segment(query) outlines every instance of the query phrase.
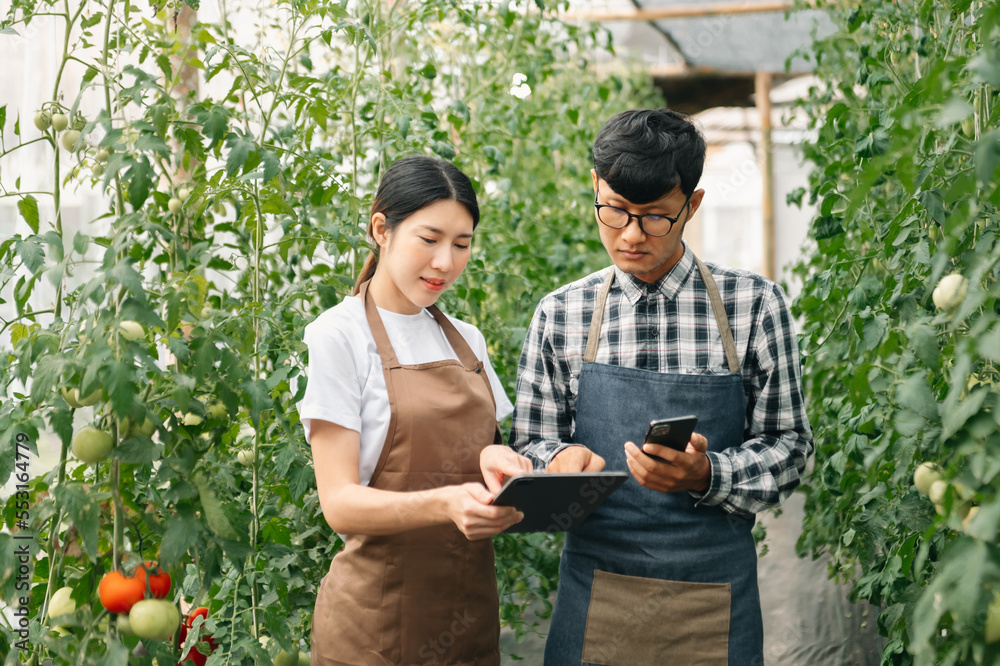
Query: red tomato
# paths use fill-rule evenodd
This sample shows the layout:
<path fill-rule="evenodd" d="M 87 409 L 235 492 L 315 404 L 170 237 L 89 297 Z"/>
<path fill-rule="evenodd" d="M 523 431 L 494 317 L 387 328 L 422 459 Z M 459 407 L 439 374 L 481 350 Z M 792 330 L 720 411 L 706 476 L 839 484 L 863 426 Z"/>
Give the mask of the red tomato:
<path fill-rule="evenodd" d="M 99 596 L 101 603 L 108 612 L 120 614 L 130 612 L 133 605 L 143 599 L 145 595 L 145 585 L 144 581 L 134 578 L 125 577 L 121 572 L 113 571 L 106 574 L 99 583 Z"/>
<path fill-rule="evenodd" d="M 208 611 L 207 607 L 198 607 L 190 611 L 180 629 L 180 643 L 183 644 L 187 637 L 188 630 L 192 627 L 196 618 L 200 616 L 207 619 Z M 203 666 L 207 660 L 208 655 L 202 654 L 195 646 L 188 651 L 187 655 L 183 661 L 178 663 L 178 666 Z M 203 632 L 202 639 L 199 643 L 207 643 L 209 654 L 215 649 L 217 645 L 216 641 L 210 636 L 205 636 Z"/>
<path fill-rule="evenodd" d="M 157 599 L 165 599 L 169 594 L 172 582 L 169 573 L 165 572 L 161 572 L 157 563 L 152 561 L 146 561 L 144 565 L 137 568 L 135 572 L 135 578 L 141 581 L 145 592 L 147 570 L 149 573 L 149 588 L 153 597 Z"/>

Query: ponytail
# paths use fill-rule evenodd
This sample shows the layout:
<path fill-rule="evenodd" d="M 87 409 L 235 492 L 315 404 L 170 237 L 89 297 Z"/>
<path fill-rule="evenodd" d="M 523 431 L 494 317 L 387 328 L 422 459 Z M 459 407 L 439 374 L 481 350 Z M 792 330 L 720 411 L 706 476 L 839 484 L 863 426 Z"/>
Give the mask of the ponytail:
<path fill-rule="evenodd" d="M 373 249 L 369 254 L 358 277 L 353 289 L 353 295 L 357 295 L 359 293 L 361 285 L 365 282 L 369 280 L 374 276 L 378 263 L 378 253 Z"/>

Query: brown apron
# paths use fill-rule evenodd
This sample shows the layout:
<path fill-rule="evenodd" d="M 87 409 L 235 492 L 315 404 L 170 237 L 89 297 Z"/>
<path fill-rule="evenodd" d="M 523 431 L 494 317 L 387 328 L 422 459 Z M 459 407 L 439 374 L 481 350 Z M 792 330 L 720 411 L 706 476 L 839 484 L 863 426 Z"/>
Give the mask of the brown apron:
<path fill-rule="evenodd" d="M 311 638 L 312 664 L 359 666 L 446 664 L 477 666 L 499 665 L 499 606 L 491 538 L 471 542 L 451 523 L 389 535 L 348 535 L 321 584 L 315 608 Z M 388 392 L 391 417 L 385 442 L 369 486 L 388 491 L 409 492 L 468 482 L 483 482 L 479 462 L 481 449 L 499 440 L 494 398 L 484 367 L 452 324 L 434 305 L 429 308 L 459 359 L 403 366 L 397 359 L 366 283 L 359 292 L 380 355 Z M 399 511 L 406 512 L 407 495 L 399 496 Z"/>

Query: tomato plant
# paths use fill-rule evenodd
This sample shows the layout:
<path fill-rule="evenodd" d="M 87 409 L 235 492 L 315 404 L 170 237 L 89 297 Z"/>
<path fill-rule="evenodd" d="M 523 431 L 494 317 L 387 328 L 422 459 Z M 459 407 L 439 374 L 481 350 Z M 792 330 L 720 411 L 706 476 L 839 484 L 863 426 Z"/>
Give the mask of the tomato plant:
<path fill-rule="evenodd" d="M 106 573 L 132 571 L 133 562 L 155 561 L 174 583 L 168 598 L 139 600 L 132 608 L 168 610 L 157 601 L 212 608 L 213 657 L 220 665 L 265 660 L 258 637 L 274 635 L 273 653 L 303 654 L 319 582 L 341 544 L 322 519 L 309 452 L 295 408 L 305 388 L 303 327 L 348 294 L 366 254 L 367 209 L 380 172 L 400 155 L 428 151 L 454 161 L 474 179 L 484 215 L 464 279 L 441 300 L 445 310 L 479 326 L 491 345 L 494 365 L 511 392 L 531 303 L 556 285 L 606 263 L 586 197 L 591 140 L 608 115 L 627 106 L 658 102 L 647 79 L 626 68 L 611 74 L 594 70 L 591 55 L 608 46 L 607 34 L 592 26 L 561 25 L 547 3 L 280 1 L 253 10 L 248 23 L 232 20 L 224 0 L 219 21 L 203 20 L 196 3 L 157 5 L 150 13 L 127 2 L 12 0 L 2 32 L 46 27 L 59 32 L 60 65 L 49 100 L 36 109 L 0 101 L 0 198 L 17 201 L 18 232 L 0 241 L 0 298 L 12 311 L 2 319 L 0 426 L 0 484 L 11 478 L 17 437 L 25 436 L 34 454 L 40 440 L 56 439 L 60 461 L 53 470 L 34 470 L 29 481 L 30 519 L 20 524 L 14 497 L 3 508 L 6 528 L 36 535 L 29 606 L 40 610 L 64 584 L 73 588 L 79 622 L 61 639 L 45 631 L 44 615 L 31 620 L 37 641 L 20 658 L 31 663 L 124 664 L 149 626 L 120 616 L 102 631 L 99 586 Z M 559 537 L 536 535 L 497 538 L 503 621 L 523 634 L 526 605 L 536 603 L 544 616 L 557 574 Z M 63 211 L 69 191 L 89 189 L 103 199 L 93 218 L 80 225 Z M 9 603 L 15 595 L 12 535 L 0 533 L 0 596 Z M 181 646 L 152 640 L 135 663 L 177 663 Z M 87 423 L 100 433 L 98 451 L 72 455 L 74 434 Z M 0 649 L 10 650 L 17 634 L 0 624 Z M 22 153 L 47 168 L 18 169 Z M 510 94 L 514 74 L 521 75 L 518 97 Z M 552 252 L 548 262 L 537 262 L 539 247 Z"/>
<path fill-rule="evenodd" d="M 854 581 L 853 595 L 879 607 L 878 628 L 886 639 L 882 664 L 994 664 L 1000 659 L 990 607 L 1000 583 L 1000 429 L 1000 392 L 996 387 L 1000 357 L 1000 194 L 997 168 L 1000 157 L 999 5 L 967 0 L 943 3 L 878 0 L 846 8 L 826 3 L 838 29 L 815 46 L 817 83 L 804 105 L 817 136 L 804 150 L 813 164 L 809 188 L 796 194 L 817 205 L 809 254 L 795 269 L 804 286 L 793 307 L 802 324 L 806 390 L 817 442 L 815 470 L 808 481 L 805 527 L 799 544 L 803 553 L 830 554 L 834 575 Z"/>

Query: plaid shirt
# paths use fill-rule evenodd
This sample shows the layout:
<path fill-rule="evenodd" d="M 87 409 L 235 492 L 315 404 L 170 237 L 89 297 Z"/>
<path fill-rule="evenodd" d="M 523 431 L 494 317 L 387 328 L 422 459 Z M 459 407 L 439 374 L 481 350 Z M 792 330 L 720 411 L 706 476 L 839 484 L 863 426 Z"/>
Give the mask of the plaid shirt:
<path fill-rule="evenodd" d="M 705 285 L 695 267 L 693 252 L 686 246 L 680 262 L 655 284 L 648 284 L 612 266 L 563 287 L 545 297 L 536 308 L 520 360 L 511 438 L 513 448 L 532 459 L 537 469 L 543 469 L 555 454 L 574 442 L 576 392 L 590 324 L 598 292 L 610 269 L 617 275 L 608 297 L 596 362 L 668 373 L 730 373 Z M 802 393 L 800 360 L 795 332 L 780 288 L 768 279 L 747 271 L 723 268 L 708 264 L 724 301 L 740 361 L 747 404 L 743 446 L 708 453 L 711 469 L 711 485 L 705 494 L 690 492 L 702 504 L 719 506 L 730 513 L 748 515 L 779 505 L 798 485 L 813 445 Z"/>

